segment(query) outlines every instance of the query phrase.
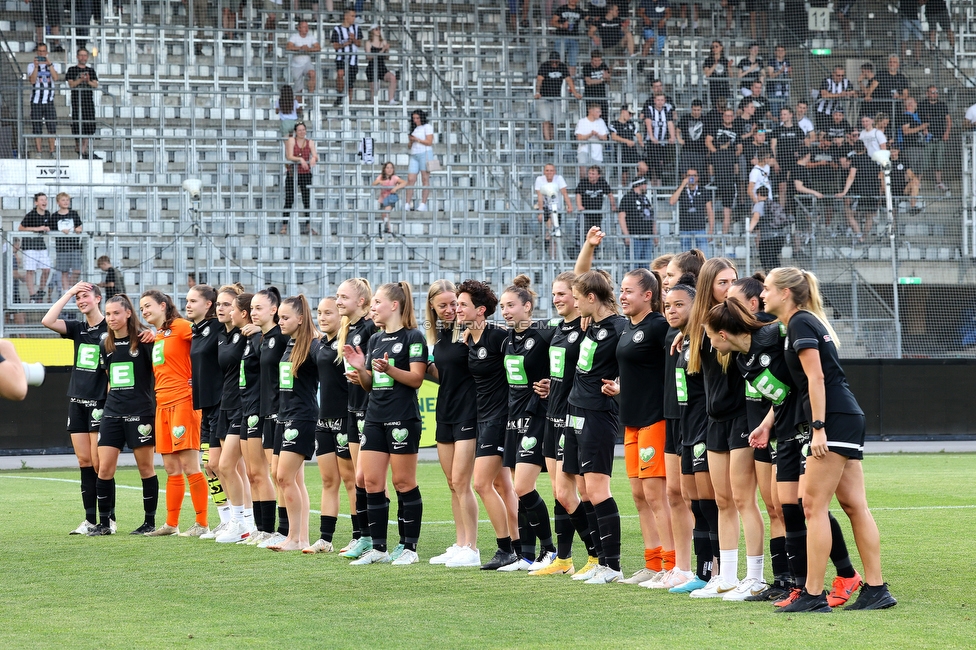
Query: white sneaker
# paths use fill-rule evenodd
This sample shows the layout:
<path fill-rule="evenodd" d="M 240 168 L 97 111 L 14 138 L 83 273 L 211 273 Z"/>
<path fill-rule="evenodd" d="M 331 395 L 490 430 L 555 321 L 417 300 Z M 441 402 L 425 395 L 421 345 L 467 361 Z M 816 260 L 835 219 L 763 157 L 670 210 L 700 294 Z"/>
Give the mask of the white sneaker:
<path fill-rule="evenodd" d="M 267 549 L 265 548 L 283 543 L 287 537 L 281 533 L 275 532 L 265 539 L 257 544 L 257 548 Z"/>
<path fill-rule="evenodd" d="M 451 568 L 480 567 L 482 563 L 479 550 L 465 546 L 460 548 L 456 554 L 445 564 L 446 567 Z"/>
<path fill-rule="evenodd" d="M 536 560 L 536 561 L 532 563 L 529 569 L 530 571 L 534 571 L 542 569 L 550 565 L 556 559 L 556 553 L 552 551 L 543 551 Z"/>
<path fill-rule="evenodd" d="M 223 530 L 219 532 L 215 538 L 216 543 L 236 543 L 249 538 L 249 532 L 241 522 L 230 522 Z"/>
<path fill-rule="evenodd" d="M 117 531 L 117 523 L 115 519 L 110 519 L 110 523 L 109 524 L 112 534 L 115 534 Z"/>
<path fill-rule="evenodd" d="M 501 572 L 516 572 L 521 570 L 528 571 L 532 564 L 529 560 L 520 557 L 518 560 L 510 564 L 501 567 L 496 571 Z"/>
<path fill-rule="evenodd" d="M 380 551 L 371 548 L 358 559 L 354 560 L 349 564 L 352 566 L 359 566 L 377 563 L 389 563 L 390 561 L 389 553 L 385 551 Z"/>
<path fill-rule="evenodd" d="M 578 572 L 572 576 L 572 580 L 580 581 L 584 581 L 588 580 L 594 576 L 602 567 L 598 564 L 594 564 L 589 570 Z"/>
<path fill-rule="evenodd" d="M 728 584 L 719 576 L 713 576 L 706 586 L 690 593 L 690 598 L 723 598 L 725 594 L 730 592 L 736 588 L 737 583 Z"/>
<path fill-rule="evenodd" d="M 692 571 L 685 571 L 675 568 L 670 571 L 667 576 L 663 577 L 659 582 L 648 587 L 653 588 L 670 589 L 685 584 L 696 576 Z"/>
<path fill-rule="evenodd" d="M 200 539 L 216 539 L 216 537 L 226 529 L 230 522 L 226 522 L 219 524 L 216 528 L 212 529 L 207 533 L 200 535 Z"/>
<path fill-rule="evenodd" d="M 638 585 L 647 588 L 663 588 L 664 581 L 670 578 L 671 571 L 662 571 L 658 572 L 648 580 L 642 583 Z"/>
<path fill-rule="evenodd" d="M 253 531 L 248 538 L 237 543 L 241 545 L 256 546 L 269 538 L 272 534 L 265 531 Z"/>
<path fill-rule="evenodd" d="M 332 542 L 320 538 L 308 547 L 302 550 L 303 555 L 304 554 L 332 553 L 334 549 Z"/>
<path fill-rule="evenodd" d="M 419 562 L 419 557 L 416 551 L 404 549 L 396 559 L 391 562 L 391 566 L 404 566 L 417 563 Z"/>
<path fill-rule="evenodd" d="M 194 523 L 190 528 L 183 532 L 179 533 L 179 537 L 196 537 L 198 538 L 205 534 L 209 532 L 209 527 L 199 525 L 198 523 Z"/>
<path fill-rule="evenodd" d="M 445 552 L 439 555 L 433 557 L 429 560 L 429 564 L 434 565 L 444 565 L 458 553 L 462 548 L 455 543 L 451 547 L 447 548 Z"/>
<path fill-rule="evenodd" d="M 358 539 L 354 538 L 349 541 L 346 545 L 339 549 L 338 553 L 345 553 L 358 542 Z"/>
<path fill-rule="evenodd" d="M 407 203 L 404 204 L 404 207 L 406 211 L 411 211 L 414 209 L 412 203 L 407 202 Z"/>
<path fill-rule="evenodd" d="M 80 525 L 75 529 L 70 532 L 69 535 L 87 535 L 90 530 L 95 527 L 95 524 L 91 524 L 87 519 L 82 521 Z"/>
<path fill-rule="evenodd" d="M 584 582 L 584 584 L 606 584 L 620 582 L 623 578 L 622 571 L 610 569 L 609 567 L 601 566 L 598 571 L 589 579 Z"/>
<path fill-rule="evenodd" d="M 417 208 L 418 211 L 422 212 L 426 212 L 428 209 L 428 207 L 426 203 L 421 203 Z"/>
<path fill-rule="evenodd" d="M 743 601 L 750 596 L 757 595 L 769 586 L 763 580 L 754 578 L 747 578 L 741 579 L 734 589 L 723 596 L 723 600 L 728 601 Z"/>
<path fill-rule="evenodd" d="M 644 567 L 635 572 L 631 577 L 620 581 L 624 584 L 641 584 L 655 579 L 659 579 L 662 572 L 650 570 Z"/>

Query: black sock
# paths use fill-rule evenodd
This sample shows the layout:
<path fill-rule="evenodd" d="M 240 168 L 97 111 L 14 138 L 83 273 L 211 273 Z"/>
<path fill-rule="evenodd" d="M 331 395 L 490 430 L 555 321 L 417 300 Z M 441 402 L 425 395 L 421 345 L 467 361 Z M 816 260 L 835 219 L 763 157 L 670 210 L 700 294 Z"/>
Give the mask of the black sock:
<path fill-rule="evenodd" d="M 830 552 L 830 558 L 836 569 L 838 576 L 845 578 L 853 578 L 856 574 L 851 561 L 844 536 L 838 521 L 832 514 L 828 512 L 832 537 L 832 546 Z"/>
<path fill-rule="evenodd" d="M 350 513 L 350 517 L 352 530 L 352 539 L 357 540 L 362 536 L 362 532 L 358 515 L 355 509 Z"/>
<path fill-rule="evenodd" d="M 97 477 L 96 482 L 96 488 L 97 504 L 99 515 L 100 525 L 108 526 L 112 513 L 114 512 L 116 487 L 115 489 L 115 479 L 104 480 Z"/>
<path fill-rule="evenodd" d="M 96 488 L 97 474 L 92 466 L 80 467 L 81 479 L 81 493 L 86 520 L 91 524 L 97 523 L 97 507 Z"/>
<path fill-rule="evenodd" d="M 805 582 L 807 566 L 807 531 L 802 509 L 799 504 L 781 504 L 786 532 L 786 551 L 795 587 L 802 587 Z"/>
<path fill-rule="evenodd" d="M 356 486 L 356 515 L 359 521 L 360 533 L 367 536 L 370 535 L 370 527 L 368 513 L 368 508 L 367 493 L 365 488 L 361 488 Z"/>
<path fill-rule="evenodd" d="M 279 534 L 287 536 L 289 533 L 289 522 L 286 508 L 283 506 L 277 506 L 278 516 L 278 522 L 279 522 L 277 531 Z"/>
<path fill-rule="evenodd" d="M 152 477 L 142 479 L 143 497 L 145 517 L 145 523 L 151 526 L 155 526 L 155 518 L 158 504 L 159 490 L 159 484 L 158 477 L 154 474 Z"/>
<path fill-rule="evenodd" d="M 574 529 L 580 538 L 587 550 L 588 556 L 593 557 L 597 556 L 590 533 L 589 522 L 587 516 L 586 508 L 583 502 L 580 502 L 575 511 L 569 514 L 570 520 Z M 586 505 L 590 504 L 587 501 Z"/>
<path fill-rule="evenodd" d="M 379 551 L 387 551 L 387 534 L 389 511 L 389 502 L 384 492 L 367 493 L 366 497 L 367 501 L 367 511 L 369 522 L 369 530 L 372 541 L 372 548 Z"/>
<path fill-rule="evenodd" d="M 397 525 L 399 538 L 398 539 L 398 544 L 405 544 L 404 521 L 403 506 L 403 499 L 401 493 L 397 491 Z M 390 502 L 388 498 L 387 502 L 388 506 Z"/>
<path fill-rule="evenodd" d="M 587 518 L 591 541 L 595 555 L 598 559 L 601 565 L 605 565 L 606 560 L 602 543 L 600 536 L 599 523 L 595 508 L 591 502 L 582 502 L 584 507 Z"/>
<path fill-rule="evenodd" d="M 786 582 L 789 578 L 790 571 L 788 557 L 786 551 L 786 537 L 782 536 L 769 539 L 769 545 L 771 562 L 773 574 L 777 582 Z"/>
<path fill-rule="evenodd" d="M 531 562 L 535 561 L 535 535 L 526 513 L 525 507 L 520 499 L 518 507 L 519 544 L 517 547 L 521 556 Z"/>
<path fill-rule="evenodd" d="M 510 537 L 505 537 L 503 538 L 496 538 L 496 542 L 498 549 L 506 553 L 512 553 L 514 552 L 512 540 Z"/>
<path fill-rule="evenodd" d="M 708 535 L 712 551 L 712 558 L 720 558 L 720 550 L 718 534 L 718 509 L 715 499 L 700 499 L 699 502 L 703 515 L 708 525 Z M 717 569 L 713 565 L 712 569 L 713 573 Z"/>
<path fill-rule="evenodd" d="M 575 532 L 574 527 L 569 515 L 558 499 L 554 504 L 553 510 L 555 535 L 557 540 L 557 557 L 561 559 L 571 558 L 573 539 Z"/>
<path fill-rule="evenodd" d="M 407 550 L 416 551 L 421 529 L 423 510 L 423 503 L 420 488 L 417 486 L 412 489 L 402 493 L 398 493 L 398 498 L 401 502 L 403 507 L 402 519 L 403 525 L 403 543 Z"/>
<path fill-rule="evenodd" d="M 533 490 L 519 498 L 520 506 L 524 505 L 525 515 L 530 525 L 534 538 L 539 539 L 541 550 L 551 552 L 556 550 L 552 540 L 552 530 L 547 506 L 537 490 Z"/>
<path fill-rule="evenodd" d="M 263 516 L 266 533 L 272 533 L 275 531 L 276 513 L 276 501 L 274 500 L 263 501 L 264 505 Z"/>
<path fill-rule="evenodd" d="M 607 568 L 620 572 L 620 517 L 618 507 L 612 497 L 594 506 L 598 522 L 599 534 L 602 544 Z"/>
<path fill-rule="evenodd" d="M 333 538 L 336 529 L 337 517 L 332 516 L 320 515 L 320 538 L 325 541 L 331 542 Z"/>
<path fill-rule="evenodd" d="M 695 520 L 693 532 L 693 547 L 696 557 L 696 573 L 697 577 L 707 582 L 711 579 L 713 554 L 711 543 L 709 539 L 709 526 L 701 507 L 701 502 L 697 499 L 691 501 L 691 507 Z"/>

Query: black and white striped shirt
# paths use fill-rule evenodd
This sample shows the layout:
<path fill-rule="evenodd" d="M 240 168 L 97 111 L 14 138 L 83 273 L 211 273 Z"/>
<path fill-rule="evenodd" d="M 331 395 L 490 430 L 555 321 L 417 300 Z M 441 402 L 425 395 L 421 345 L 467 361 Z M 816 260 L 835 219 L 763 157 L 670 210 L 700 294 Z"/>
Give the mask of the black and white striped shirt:
<path fill-rule="evenodd" d="M 836 94 L 847 91 L 852 89 L 851 81 L 845 77 L 842 81 L 838 82 L 831 77 L 826 77 L 821 87 L 821 92 L 825 91 Z M 826 115 L 830 115 L 837 107 L 841 106 L 842 99 L 825 99 L 820 100 L 818 104 L 817 111 Z"/>
<path fill-rule="evenodd" d="M 671 119 L 670 113 L 666 107 L 659 110 L 653 107 L 649 107 L 646 111 L 646 117 L 651 121 L 651 132 L 648 136 L 653 135 L 653 138 L 659 142 L 665 142 L 669 139 L 668 123 Z"/>
<path fill-rule="evenodd" d="M 363 38 L 362 33 L 358 25 L 354 24 L 349 27 L 339 24 L 334 27 L 331 36 L 331 43 L 336 44 L 343 43 L 353 38 L 360 40 Z M 355 44 L 351 43 L 338 49 L 336 57 L 336 62 L 343 62 L 344 59 L 348 59 L 348 66 L 358 66 L 358 57 L 356 53 L 360 50 Z"/>
<path fill-rule="evenodd" d="M 54 102 L 56 92 L 50 66 L 58 65 L 51 62 L 39 69 L 30 100 L 32 104 L 46 104 Z M 28 66 L 28 77 L 33 74 L 36 63 L 32 61 Z M 55 67 L 56 72 L 60 72 L 59 68 Z"/>

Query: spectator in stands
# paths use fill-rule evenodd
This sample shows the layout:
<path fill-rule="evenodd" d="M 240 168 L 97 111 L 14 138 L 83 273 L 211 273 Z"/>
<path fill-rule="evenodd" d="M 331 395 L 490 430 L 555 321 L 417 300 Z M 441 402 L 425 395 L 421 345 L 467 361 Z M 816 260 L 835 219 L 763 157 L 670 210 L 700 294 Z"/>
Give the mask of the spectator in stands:
<path fill-rule="evenodd" d="M 668 0 L 640 0 L 637 9 L 637 15 L 641 23 L 644 41 L 641 53 L 641 60 L 638 65 L 638 71 L 643 71 L 644 65 L 644 60 L 653 49 L 655 56 L 661 56 L 665 45 L 667 36 L 667 22 L 671 16 L 671 9 Z"/>
<path fill-rule="evenodd" d="M 78 25 L 75 31 L 77 49 L 86 48 L 88 39 L 90 35 L 90 30 L 89 26 L 93 17 L 97 4 L 99 16 L 95 23 L 100 22 L 101 4 L 100 0 L 73 0 L 70 4 L 73 12 L 73 18 L 71 21 Z"/>
<path fill-rule="evenodd" d="M 46 27 L 50 27 L 51 36 L 60 36 L 61 19 L 63 12 L 63 3 L 59 0 L 23 0 L 30 5 L 30 13 L 35 26 L 35 42 L 40 43 L 44 40 Z M 51 50 L 56 53 L 63 53 L 64 49 L 60 42 L 55 42 Z"/>
<path fill-rule="evenodd" d="M 22 303 L 20 283 L 26 284 L 26 273 L 23 269 L 23 254 L 21 248 L 21 239 L 15 237 L 10 241 L 11 259 L 12 303 Z M 17 312 L 13 320 L 15 324 L 23 325 L 25 320 L 22 312 Z M 5 253 L 7 250 L 7 244 L 4 240 L 2 248 Z"/>
<path fill-rule="evenodd" d="M 576 208 L 582 215 L 582 234 L 588 233 L 592 226 L 602 227 L 604 212 L 604 197 L 608 197 L 611 211 L 616 212 L 616 203 L 615 198 L 607 181 L 602 177 L 600 167 L 595 165 L 589 167 L 586 172 L 586 176 L 580 180 L 575 190 Z"/>
<path fill-rule="evenodd" d="M 264 0 L 263 7 L 267 12 L 264 27 L 265 31 L 273 32 L 276 28 L 276 11 L 283 9 L 283 0 Z M 275 37 L 272 33 L 271 38 L 272 42 L 266 47 L 270 55 L 274 50 L 274 43 Z"/>
<path fill-rule="evenodd" d="M 770 110 L 773 116 L 779 116 L 782 108 L 790 105 L 790 84 L 792 69 L 791 63 L 786 54 L 786 48 L 782 45 L 776 45 L 774 58 L 770 60 L 766 68 L 767 90 L 770 103 Z"/>
<path fill-rule="evenodd" d="M 82 266 L 82 242 L 78 237 L 70 236 L 60 236 L 55 238 L 55 259 L 54 268 L 61 273 L 61 285 L 62 291 L 78 282 Z M 55 199 L 59 209 L 52 216 L 58 231 L 64 235 L 79 234 L 83 231 L 83 224 L 78 212 L 71 208 L 71 196 L 65 192 L 60 192 Z"/>
<path fill-rule="evenodd" d="M 922 29 L 922 23 L 920 14 L 921 4 L 925 4 L 924 0 L 899 0 L 899 13 L 901 17 L 901 38 L 903 49 L 903 54 L 907 60 L 910 53 L 914 53 L 914 62 L 918 66 L 924 35 Z"/>
<path fill-rule="evenodd" d="M 420 109 L 412 111 L 411 118 L 411 131 L 408 139 L 410 147 L 410 153 L 407 188 L 405 198 L 407 210 L 413 210 L 413 188 L 416 184 L 419 173 L 423 186 L 421 203 L 415 208 L 421 212 L 427 211 L 430 192 L 430 176 L 429 165 L 434 156 L 433 152 L 434 134 L 432 125 L 428 123 L 427 113 Z"/>
<path fill-rule="evenodd" d="M 748 91 L 749 94 L 743 97 L 739 103 L 737 112 L 741 115 L 743 107 L 748 103 L 752 103 L 755 108 L 755 114 L 759 120 L 772 120 L 773 116 L 769 100 L 763 96 L 762 91 L 763 85 L 761 81 L 754 81 Z"/>
<path fill-rule="evenodd" d="M 643 140 L 638 123 L 631 119 L 631 113 L 628 106 L 623 106 L 620 110 L 619 119 L 610 123 L 610 139 L 617 144 L 616 149 L 618 153 L 617 161 L 620 166 L 620 183 L 626 186 L 628 182 L 630 169 L 639 162 L 644 146 Z M 585 228 L 583 232 L 589 232 Z"/>
<path fill-rule="evenodd" d="M 595 102 L 600 105 L 602 116 L 610 117 L 609 104 L 606 99 L 608 95 L 608 88 L 612 72 L 602 60 L 602 52 L 598 49 L 593 49 L 591 53 L 589 62 L 582 66 L 582 75 L 584 84 L 583 96 L 587 103 Z"/>
<path fill-rule="evenodd" d="M 731 107 L 730 99 L 722 97 L 716 102 L 713 107 L 704 117 L 705 131 L 706 135 L 712 132 L 721 125 L 725 110 Z"/>
<path fill-rule="evenodd" d="M 760 129 L 760 125 L 755 105 L 751 103 L 748 103 L 743 106 L 741 115 L 735 118 L 734 122 L 736 129 L 739 134 L 739 143 L 743 145 L 749 144 L 753 144 L 755 136 Z M 749 167 L 744 167 L 744 163 L 749 161 L 743 161 L 743 173 Z"/>
<path fill-rule="evenodd" d="M 364 49 L 368 56 L 366 76 L 370 86 L 370 97 L 374 96 L 376 91 L 375 84 L 384 80 L 388 85 L 388 101 L 392 106 L 396 101 L 397 75 L 387 68 L 386 61 L 391 45 L 384 39 L 380 26 L 376 26 L 369 30 L 369 38 Z"/>
<path fill-rule="evenodd" d="M 872 229 L 878 206 L 878 197 L 881 191 L 881 187 L 878 178 L 879 167 L 870 158 L 862 142 L 857 142 L 855 146 L 855 154 L 851 159 L 851 168 L 842 191 L 835 196 L 842 199 L 853 190 L 853 199 L 846 203 L 846 217 L 856 245 L 864 244 L 864 233 L 870 234 Z M 861 224 L 863 218 L 863 229 Z"/>
<path fill-rule="evenodd" d="M 923 160 L 922 171 L 934 171 L 937 188 L 945 193 L 948 189 L 943 180 L 942 171 L 946 164 L 946 152 L 952 126 L 952 120 L 947 105 L 939 100 L 938 88 L 934 85 L 927 87 L 926 101 L 919 105 L 919 112 L 922 122 L 927 123 L 929 136 L 923 146 Z"/>
<path fill-rule="evenodd" d="M 24 237 L 21 244 L 21 251 L 23 256 L 25 275 L 25 282 L 31 302 L 40 302 L 44 295 L 51 268 L 51 264 L 46 237 L 41 236 Z M 48 196 L 43 193 L 36 193 L 34 197 L 34 208 L 24 217 L 17 230 L 39 233 L 47 233 L 56 229 L 56 220 L 48 210 Z M 35 274 L 38 270 L 42 272 L 39 284 L 35 285 Z"/>
<path fill-rule="evenodd" d="M 629 57 L 633 57 L 635 53 L 634 39 L 629 27 L 629 20 L 620 17 L 620 7 L 616 4 L 608 4 L 604 16 L 589 27 L 589 34 L 593 47 L 601 48 L 610 57 L 612 63 L 614 55 L 621 55 L 625 49 Z"/>
<path fill-rule="evenodd" d="M 76 136 L 82 136 L 76 140 L 80 158 L 101 159 L 91 149 L 91 137 L 95 132 L 95 118 L 94 89 L 99 86 L 98 76 L 95 70 L 87 65 L 89 58 L 89 53 L 86 49 L 82 48 L 77 51 L 77 65 L 70 67 L 66 73 L 66 81 L 71 90 L 71 123 L 72 133 Z"/>
<path fill-rule="evenodd" d="M 672 114 L 665 106 L 666 95 L 661 93 L 654 96 L 654 103 L 644 118 L 647 137 L 646 144 L 646 155 L 652 178 L 652 184 L 660 185 L 665 174 L 665 170 L 674 159 L 673 152 L 673 145 L 677 142 Z"/>
<path fill-rule="evenodd" d="M 629 252 L 629 259 L 641 262 L 649 262 L 653 257 L 653 236 L 657 234 L 657 227 L 653 206 L 647 194 L 647 182 L 645 178 L 638 178 L 631 184 L 631 190 L 622 197 L 619 207 L 618 220 L 625 245 Z"/>
<path fill-rule="evenodd" d="M 795 193 L 809 195 L 821 200 L 824 198 L 823 193 L 814 188 L 810 166 L 812 157 L 808 152 L 797 161 L 791 176 L 793 181 L 793 189 Z M 811 151 L 807 148 L 807 152 Z"/>
<path fill-rule="evenodd" d="M 537 73 L 535 100 L 537 100 L 537 111 L 543 122 L 543 138 L 547 141 L 553 140 L 554 127 L 561 126 L 565 121 L 565 115 L 562 109 L 562 88 L 565 81 L 571 93 L 577 99 L 583 98 L 576 90 L 571 71 L 560 59 L 559 51 L 550 52 L 549 60 L 541 65 Z"/>
<path fill-rule="evenodd" d="M 908 98 L 910 85 L 906 76 L 900 72 L 900 60 L 897 55 L 893 54 L 888 57 L 887 69 L 877 74 L 878 85 L 874 97 L 874 101 L 880 101 L 886 112 L 897 115 L 901 110 L 900 105 L 896 103 Z"/>
<path fill-rule="evenodd" d="M 807 115 L 808 107 L 807 102 L 802 100 L 796 103 L 795 118 L 797 126 L 801 128 L 806 136 L 808 136 L 816 131 L 813 123 Z"/>
<path fill-rule="evenodd" d="M 285 146 L 285 158 L 290 164 L 286 165 L 285 192 L 285 201 L 280 234 L 288 234 L 288 222 L 294 202 L 296 186 L 301 193 L 306 221 L 302 226 L 302 234 L 306 234 L 310 227 L 310 213 L 311 207 L 309 186 L 312 181 L 313 170 L 318 161 L 317 149 L 313 141 L 307 138 L 307 127 L 303 122 L 299 122 L 295 127 L 293 135 L 287 139 Z"/>
<path fill-rule="evenodd" d="M 37 43 L 34 60 L 29 63 L 27 69 L 28 80 L 33 87 L 30 100 L 30 116 L 33 135 L 38 136 L 42 133 L 42 126 L 46 126 L 48 133 L 52 136 L 57 133 L 57 118 L 55 104 L 56 93 L 55 84 L 59 81 L 60 65 L 48 59 L 48 47 L 43 43 Z M 48 137 L 49 152 L 53 158 L 55 152 L 55 138 Z M 40 137 L 35 137 L 35 144 L 38 157 L 40 157 L 42 148 L 42 141 Z"/>
<path fill-rule="evenodd" d="M 720 41 L 716 40 L 711 43 L 711 52 L 703 64 L 704 75 L 708 80 L 709 100 L 715 106 L 720 98 L 729 98 L 729 62 L 724 53 L 724 46 Z"/>
<path fill-rule="evenodd" d="M 865 116 L 861 117 L 862 127 L 857 139 L 864 144 L 869 156 L 879 150 L 884 150 L 888 148 L 887 143 L 888 139 L 883 130 L 876 128 L 876 122 L 887 121 L 888 117 L 886 113 L 878 113 L 875 117 Z"/>
<path fill-rule="evenodd" d="M 921 161 L 922 148 L 932 137 L 928 130 L 929 124 L 923 121 L 919 113 L 917 101 L 911 96 L 904 100 L 904 111 L 899 115 L 896 121 L 896 132 L 895 139 L 907 164 L 914 169 L 920 172 L 922 168 Z"/>
<path fill-rule="evenodd" d="M 774 179 L 774 184 L 781 203 L 785 209 L 788 183 L 795 173 L 797 163 L 800 157 L 800 152 L 804 147 L 804 134 L 801 128 L 794 124 L 792 111 L 789 107 L 785 107 L 780 110 L 779 117 L 780 124 L 771 132 L 771 153 L 779 168 L 779 172 Z"/>
<path fill-rule="evenodd" d="M 654 100 L 654 96 L 658 94 L 665 94 L 665 107 L 669 113 L 672 113 L 672 118 L 675 105 L 673 98 L 666 93 L 662 81 L 655 77 L 651 82 L 651 88 L 650 93 L 643 107 L 646 117 L 646 112 L 649 107 L 653 106 Z"/>
<path fill-rule="evenodd" d="M 377 177 L 371 185 L 378 186 L 382 188 L 378 198 L 379 208 L 382 214 L 383 223 L 381 227 L 381 232 L 387 234 L 391 233 L 389 215 L 399 198 L 397 192 L 408 184 L 395 174 L 395 168 L 392 162 L 387 162 L 383 164 L 381 173 Z"/>
<path fill-rule="evenodd" d="M 682 116 L 677 125 L 675 132 L 677 142 L 681 147 L 678 166 L 678 174 L 686 178 L 688 169 L 694 169 L 702 172 L 707 171 L 707 150 L 705 146 L 706 136 L 708 132 L 702 112 L 702 102 L 698 99 L 693 99 L 689 113 Z"/>
<path fill-rule="evenodd" d="M 767 13 L 770 3 L 765 0 L 747 0 L 746 4 L 746 8 L 749 13 L 750 21 L 750 38 L 754 41 L 766 35 L 768 26 Z"/>
<path fill-rule="evenodd" d="M 596 102 L 588 102 L 587 107 L 587 115 L 578 122 L 575 129 L 575 136 L 578 143 L 577 159 L 579 166 L 579 177 L 583 178 L 586 174 L 586 167 L 603 164 L 603 142 L 609 140 L 609 130 L 601 115 L 601 105 Z"/>
<path fill-rule="evenodd" d="M 544 166 L 543 174 L 535 179 L 534 188 L 537 200 L 536 206 L 539 210 L 538 222 L 552 229 L 551 215 L 554 210 L 557 214 L 564 211 L 571 213 L 573 209 L 573 204 L 569 197 L 567 189 L 568 185 L 562 175 L 557 174 L 555 165 L 550 163 Z M 557 190 L 555 198 L 550 201 L 542 194 L 543 187 L 550 183 L 554 184 Z"/>
<path fill-rule="evenodd" d="M 722 123 L 706 136 L 706 146 L 711 154 L 711 162 L 714 172 L 714 183 L 717 189 L 717 197 L 722 202 L 723 212 L 723 233 L 730 234 L 732 209 L 736 198 L 736 177 L 737 159 L 742 151 L 741 135 L 737 128 L 735 115 L 731 108 L 727 108 L 723 114 Z"/>
<path fill-rule="evenodd" d="M 853 129 L 851 125 L 845 118 L 845 112 L 842 106 L 838 106 L 833 112 L 825 130 L 826 135 L 832 146 L 842 148 L 852 144 L 852 137 Z"/>
<path fill-rule="evenodd" d="M 701 177 L 698 168 L 690 167 L 684 172 L 682 180 L 675 191 L 669 198 L 669 204 L 678 206 L 680 242 L 681 250 L 700 249 L 709 257 L 708 236 L 712 235 L 715 226 L 713 205 L 710 196 L 702 187 L 699 181 Z"/>
<path fill-rule="evenodd" d="M 843 66 L 837 65 L 834 69 L 832 75 L 825 78 L 821 85 L 819 92 L 820 101 L 818 102 L 816 118 L 816 126 L 818 131 L 826 131 L 829 124 L 831 112 L 842 105 L 842 101 L 856 96 L 856 93 L 850 80 L 846 78 Z"/>
<path fill-rule="evenodd" d="M 851 16 L 851 11 L 858 0 L 843 0 L 839 5 L 835 5 L 834 13 L 841 28 L 841 32 L 846 42 L 842 41 L 840 45 L 855 48 L 854 25 Z"/>
<path fill-rule="evenodd" d="M 905 161 L 900 159 L 900 152 L 896 144 L 891 149 L 891 188 L 893 197 L 908 197 L 908 212 L 913 215 L 919 214 L 921 210 L 917 205 L 917 198 L 920 191 L 921 183 L 920 179 Z M 879 172 L 879 177 L 883 180 L 883 172 Z"/>
<path fill-rule="evenodd" d="M 187 272 L 187 279 L 186 284 L 188 289 L 195 287 L 198 284 L 197 279 L 197 274 L 194 272 Z"/>
<path fill-rule="evenodd" d="M 299 118 L 299 113 L 301 109 L 299 102 L 295 99 L 292 87 L 287 84 L 283 84 L 280 90 L 279 98 L 275 102 L 275 113 L 279 116 L 280 130 L 282 136 L 288 138 L 293 132 Z"/>
<path fill-rule="evenodd" d="M 316 85 L 316 73 L 312 59 L 311 54 L 321 52 L 321 47 L 315 35 L 310 33 L 308 20 L 302 19 L 298 24 L 296 33 L 292 34 L 287 43 L 285 49 L 292 53 L 291 66 L 291 80 L 297 90 L 296 99 L 300 105 L 302 101 L 301 91 L 303 80 L 307 79 L 307 88 L 310 93 L 314 93 Z"/>
<path fill-rule="evenodd" d="M 776 222 L 776 216 L 782 218 L 783 210 L 781 206 L 775 205 L 770 196 L 768 187 L 762 186 L 757 191 L 752 209 L 752 214 L 748 229 L 750 233 L 755 231 L 758 225 L 759 234 L 758 253 L 760 265 L 767 273 L 774 268 L 781 266 L 780 256 L 786 240 L 785 235 L 785 224 Z"/>
<path fill-rule="evenodd" d="M 954 51 L 955 39 L 950 16 L 947 6 L 946 0 L 927 0 L 925 3 L 925 14 L 929 29 L 932 49 L 935 49 L 936 45 L 937 33 L 936 25 L 938 25 L 946 35 L 950 47 L 950 51 Z"/>
<path fill-rule="evenodd" d="M 753 82 L 758 81 L 762 82 L 765 71 L 764 63 L 762 58 L 759 54 L 759 45 L 756 41 L 749 45 L 749 54 L 741 59 L 738 64 L 738 76 L 740 79 L 740 91 L 743 96 L 750 96 Z"/>
<path fill-rule="evenodd" d="M 747 190 L 747 194 L 751 202 L 756 204 L 759 200 L 755 191 L 761 187 L 765 187 L 768 191 L 768 196 L 772 198 L 772 187 L 771 170 L 769 160 L 771 156 L 768 148 L 764 146 L 760 145 L 755 152 L 754 163 L 749 175 Z"/>
<path fill-rule="evenodd" d="M 553 14 L 550 24 L 553 29 L 553 34 L 555 38 L 555 46 L 558 50 L 559 58 L 564 57 L 569 69 L 569 75 L 575 78 L 579 51 L 580 26 L 583 22 L 585 12 L 579 5 L 579 0 L 567 0 L 566 4 L 559 6 Z"/>
<path fill-rule="evenodd" d="M 197 57 L 203 54 L 202 44 L 207 41 L 202 28 L 215 26 L 215 14 L 210 11 L 210 7 L 209 0 L 182 0 L 183 4 L 187 4 L 187 10 L 189 26 L 197 28 L 194 45 L 194 52 Z"/>
<path fill-rule="evenodd" d="M 350 8 L 345 10 L 342 23 L 334 27 L 330 39 L 332 45 L 337 54 L 335 60 L 337 73 L 336 80 L 336 90 L 338 97 L 335 102 L 335 106 L 341 106 L 344 92 L 348 92 L 350 103 L 353 98 L 353 88 L 358 72 L 358 53 L 362 38 L 362 32 L 359 26 L 355 24 L 357 14 L 355 9 Z"/>
<path fill-rule="evenodd" d="M 121 277 L 117 270 L 113 267 L 110 258 L 104 255 L 95 260 L 97 265 L 104 274 L 102 282 L 97 283 L 101 289 L 106 301 L 113 296 L 119 293 L 124 293 L 124 288 Z"/>

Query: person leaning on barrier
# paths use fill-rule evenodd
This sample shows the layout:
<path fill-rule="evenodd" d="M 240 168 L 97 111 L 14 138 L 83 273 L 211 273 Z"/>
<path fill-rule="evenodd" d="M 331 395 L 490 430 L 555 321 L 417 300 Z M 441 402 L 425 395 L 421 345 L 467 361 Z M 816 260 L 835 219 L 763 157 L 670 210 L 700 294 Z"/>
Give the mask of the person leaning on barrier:
<path fill-rule="evenodd" d="M 42 236 L 24 237 L 21 247 L 24 261 L 25 280 L 30 298 L 30 302 L 39 302 L 44 297 L 51 266 L 50 256 L 48 251 L 46 238 Z M 24 217 L 17 230 L 39 233 L 47 233 L 56 229 L 56 219 L 48 210 L 48 196 L 43 193 L 36 193 L 34 197 L 34 208 Z M 38 269 L 41 273 L 40 284 L 35 284 L 35 274 Z"/>

